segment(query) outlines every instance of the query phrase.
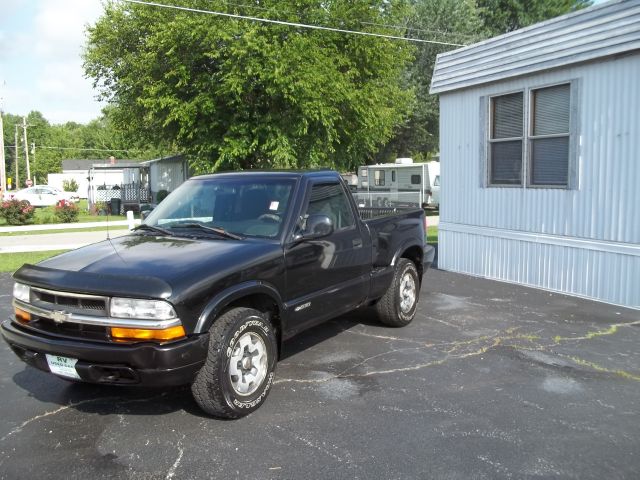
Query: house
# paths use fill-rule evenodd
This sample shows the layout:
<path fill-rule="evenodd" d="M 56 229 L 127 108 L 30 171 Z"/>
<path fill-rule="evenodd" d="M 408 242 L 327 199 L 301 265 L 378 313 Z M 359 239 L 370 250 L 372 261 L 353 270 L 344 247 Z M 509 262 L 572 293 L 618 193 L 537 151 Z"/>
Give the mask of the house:
<path fill-rule="evenodd" d="M 442 179 L 438 264 L 440 268 L 550 290 L 640 309 L 640 92 L 640 0 L 618 0 L 598 5 L 437 56 L 430 92 L 440 95 L 440 143 Z"/>
<path fill-rule="evenodd" d="M 128 209 L 139 210 L 141 204 L 157 202 L 159 192 L 164 190 L 168 192 L 172 191 L 189 178 L 188 163 L 182 155 L 177 155 L 141 162 L 121 162 L 102 164 L 94 164 L 89 171 L 89 205 L 101 202 L 109 203 L 114 198 L 120 199 L 123 212 Z"/>
<path fill-rule="evenodd" d="M 77 159 L 62 160 L 62 173 L 49 173 L 47 179 L 47 184 L 64 191 L 64 185 L 65 181 L 75 181 L 78 186 L 76 193 L 82 198 L 87 198 L 88 194 L 89 174 L 89 170 L 96 161 L 97 160 Z"/>

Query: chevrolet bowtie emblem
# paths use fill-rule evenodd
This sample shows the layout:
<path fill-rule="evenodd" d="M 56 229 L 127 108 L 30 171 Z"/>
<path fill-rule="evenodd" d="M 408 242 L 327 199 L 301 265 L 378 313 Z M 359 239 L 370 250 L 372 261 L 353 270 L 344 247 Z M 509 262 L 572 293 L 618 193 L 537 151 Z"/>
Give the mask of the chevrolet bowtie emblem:
<path fill-rule="evenodd" d="M 60 324 L 61 324 L 68 320 L 70 316 L 70 314 L 64 311 L 53 311 L 51 314 L 51 318 L 55 323 Z"/>

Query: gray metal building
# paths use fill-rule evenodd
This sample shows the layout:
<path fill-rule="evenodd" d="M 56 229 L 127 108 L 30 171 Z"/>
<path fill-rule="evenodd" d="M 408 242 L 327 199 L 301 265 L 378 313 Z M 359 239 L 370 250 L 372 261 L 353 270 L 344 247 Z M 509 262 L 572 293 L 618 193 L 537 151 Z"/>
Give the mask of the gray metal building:
<path fill-rule="evenodd" d="M 527 285 L 640 309 L 640 0 L 612 1 L 437 56 L 430 92 L 440 94 L 441 202 L 439 233 L 439 266 L 443 269 Z"/>

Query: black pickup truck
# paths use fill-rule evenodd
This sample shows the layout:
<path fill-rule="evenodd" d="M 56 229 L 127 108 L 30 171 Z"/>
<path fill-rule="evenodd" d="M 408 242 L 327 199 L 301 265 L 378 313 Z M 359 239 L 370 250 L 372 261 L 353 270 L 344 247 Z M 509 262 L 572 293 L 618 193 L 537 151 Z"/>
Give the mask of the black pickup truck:
<path fill-rule="evenodd" d="M 65 253 L 34 265 L 24 265 L 14 275 L 13 304 L 16 316 L 1 325 L 2 335 L 16 354 L 28 364 L 69 380 L 108 384 L 161 386 L 191 384 L 193 395 L 201 408 L 213 416 L 232 418 L 243 416 L 261 406 L 273 382 L 276 362 L 284 341 L 303 330 L 361 306 L 374 305 L 382 323 L 395 327 L 409 324 L 415 315 L 423 274 L 433 261 L 434 249 L 425 243 L 425 218 L 422 209 L 385 212 L 358 208 L 338 173 L 329 170 L 306 172 L 244 172 L 193 177 L 173 192 L 130 234 Z"/>

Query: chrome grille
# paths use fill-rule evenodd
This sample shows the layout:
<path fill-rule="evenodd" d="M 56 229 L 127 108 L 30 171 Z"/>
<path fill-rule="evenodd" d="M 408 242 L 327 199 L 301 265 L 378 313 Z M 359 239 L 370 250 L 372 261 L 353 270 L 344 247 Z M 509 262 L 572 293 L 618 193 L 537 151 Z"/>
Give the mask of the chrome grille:
<path fill-rule="evenodd" d="M 86 314 L 96 316 L 107 316 L 108 297 L 47 290 L 33 287 L 31 289 L 31 303 L 42 308 L 50 310 L 64 310 L 73 313 Z"/>

